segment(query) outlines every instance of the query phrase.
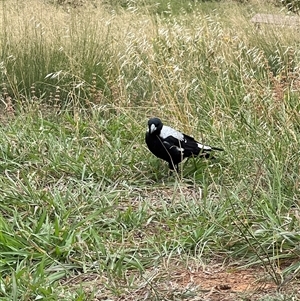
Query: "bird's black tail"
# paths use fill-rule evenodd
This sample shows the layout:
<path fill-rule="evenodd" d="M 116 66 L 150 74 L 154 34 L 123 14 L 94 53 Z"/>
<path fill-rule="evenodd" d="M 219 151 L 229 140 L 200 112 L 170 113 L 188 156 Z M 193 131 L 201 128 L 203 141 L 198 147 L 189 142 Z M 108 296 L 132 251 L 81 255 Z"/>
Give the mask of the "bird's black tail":
<path fill-rule="evenodd" d="M 223 148 L 215 147 L 210 147 L 210 149 L 208 150 L 200 149 L 200 150 L 197 155 L 198 155 L 203 158 L 210 159 L 215 159 L 215 158 L 211 152 L 212 151 L 216 150 L 219 151 L 224 151 L 224 149 Z"/>

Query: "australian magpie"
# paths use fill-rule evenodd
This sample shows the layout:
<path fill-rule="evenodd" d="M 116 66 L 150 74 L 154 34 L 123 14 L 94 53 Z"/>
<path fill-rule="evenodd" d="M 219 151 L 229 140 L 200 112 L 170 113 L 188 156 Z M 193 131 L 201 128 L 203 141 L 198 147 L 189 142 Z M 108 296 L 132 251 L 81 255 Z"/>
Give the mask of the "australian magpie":
<path fill-rule="evenodd" d="M 148 129 L 146 133 L 145 140 L 147 145 L 149 149 L 155 156 L 168 162 L 170 169 L 178 171 L 178 164 L 184 159 L 192 156 L 196 156 L 200 155 L 202 157 L 209 158 L 212 150 L 224 151 L 222 148 L 213 147 L 204 145 L 198 142 L 193 138 L 178 131 L 168 126 L 163 125 L 162 121 L 158 118 L 155 117 L 148 120 Z"/>

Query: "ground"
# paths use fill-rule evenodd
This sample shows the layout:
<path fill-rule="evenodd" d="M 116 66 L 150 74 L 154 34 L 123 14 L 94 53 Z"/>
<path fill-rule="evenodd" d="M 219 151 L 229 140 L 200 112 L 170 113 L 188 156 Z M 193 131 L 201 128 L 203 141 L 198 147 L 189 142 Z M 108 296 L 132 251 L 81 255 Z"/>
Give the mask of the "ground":
<path fill-rule="evenodd" d="M 145 272 L 149 277 L 148 281 L 143 277 L 138 285 L 134 288 L 124 288 L 124 292 L 120 293 L 118 297 L 112 296 L 110 290 L 110 285 L 114 286 L 113 280 L 104 277 L 100 277 L 99 274 L 81 274 L 60 283 L 72 287 L 77 287 L 84 282 L 85 290 L 97 289 L 93 300 L 174 300 L 209 301 L 232 301 L 245 300 L 249 301 L 266 300 L 267 297 L 278 296 L 282 292 L 288 294 L 293 293 L 293 299 L 300 296 L 299 281 L 293 281 L 279 289 L 262 268 L 258 267 L 254 268 L 242 269 L 235 267 L 225 266 L 220 263 L 215 263 L 207 266 L 184 268 L 179 266 L 175 267 L 168 271 L 163 272 L 158 269 Z M 289 299 L 268 299 L 269 300 L 291 300 Z"/>

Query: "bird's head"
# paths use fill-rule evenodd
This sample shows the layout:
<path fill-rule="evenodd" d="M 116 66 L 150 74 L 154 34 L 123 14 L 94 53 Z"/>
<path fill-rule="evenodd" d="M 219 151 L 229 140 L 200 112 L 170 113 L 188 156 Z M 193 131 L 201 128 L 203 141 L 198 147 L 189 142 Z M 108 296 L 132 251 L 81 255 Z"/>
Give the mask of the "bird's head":
<path fill-rule="evenodd" d="M 152 134 L 159 134 L 163 126 L 163 124 L 159 118 L 154 117 L 150 119 L 149 118 L 148 125 L 149 133 Z"/>

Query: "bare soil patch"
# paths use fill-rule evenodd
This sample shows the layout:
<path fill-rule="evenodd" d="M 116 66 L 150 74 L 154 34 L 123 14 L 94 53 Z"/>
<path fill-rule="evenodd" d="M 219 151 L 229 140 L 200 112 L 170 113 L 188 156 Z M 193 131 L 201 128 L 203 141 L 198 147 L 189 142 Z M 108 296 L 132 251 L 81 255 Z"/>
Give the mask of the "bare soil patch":
<path fill-rule="evenodd" d="M 247 298 L 245 300 L 256 300 L 257 297 L 276 292 L 277 287 L 270 277 L 264 273 L 261 268 L 253 268 L 245 270 L 234 269 L 229 267 L 218 268 L 217 266 L 213 266 L 202 271 L 190 272 L 185 272 L 182 278 L 182 284 L 193 283 L 198 287 L 202 300 L 218 301 L 222 300 L 227 301 L 232 300 L 240 300 L 242 298 Z"/>
<path fill-rule="evenodd" d="M 126 280 L 122 281 L 99 275 L 95 273 L 81 274 L 62 281 L 62 286 L 67 286 L 72 290 L 79 286 L 83 286 L 85 290 L 94 293 L 94 300 L 108 300 L 112 301 L 129 300 L 164 300 L 217 301 L 252 301 L 263 300 L 268 296 L 274 296 L 278 294 L 278 288 L 269 276 L 263 269 L 259 267 L 242 270 L 219 264 L 212 264 L 211 266 L 199 267 L 193 267 L 171 266 L 166 270 L 161 267 L 157 269 L 150 269 L 146 271 L 142 277 L 136 277 L 136 281 L 129 286 Z M 300 298 L 300 281 L 296 279 L 283 287 L 281 291 L 290 294 L 294 294 L 295 298 Z M 129 273 L 128 278 L 133 277 L 134 273 Z M 113 290 L 117 284 L 118 290 Z M 117 295 L 112 292 L 118 291 Z"/>

